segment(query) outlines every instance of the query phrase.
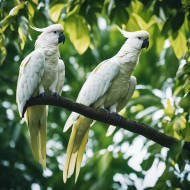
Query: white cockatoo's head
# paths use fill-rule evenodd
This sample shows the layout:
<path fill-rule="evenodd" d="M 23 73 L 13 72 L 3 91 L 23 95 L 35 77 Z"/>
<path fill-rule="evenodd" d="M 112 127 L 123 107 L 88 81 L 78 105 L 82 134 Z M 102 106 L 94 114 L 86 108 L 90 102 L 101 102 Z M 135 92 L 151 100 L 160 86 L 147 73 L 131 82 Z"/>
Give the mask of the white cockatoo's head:
<path fill-rule="evenodd" d="M 149 38 L 150 36 L 148 32 L 143 30 L 132 32 L 128 32 L 123 30 L 119 28 L 118 28 L 123 35 L 124 37 L 128 38 L 126 42 L 127 46 L 134 50 L 141 50 L 143 48 L 148 48 L 149 46 Z"/>
<path fill-rule="evenodd" d="M 33 29 L 38 31 L 41 32 L 42 32 L 38 37 L 38 39 L 37 39 L 35 44 L 36 48 L 43 46 L 47 46 L 51 45 L 51 46 L 53 45 L 58 46 L 58 44 L 62 42 L 64 43 L 65 41 L 64 29 L 62 25 L 60 24 L 54 24 L 52 25 L 51 25 L 45 28 L 41 29 L 32 27 Z"/>

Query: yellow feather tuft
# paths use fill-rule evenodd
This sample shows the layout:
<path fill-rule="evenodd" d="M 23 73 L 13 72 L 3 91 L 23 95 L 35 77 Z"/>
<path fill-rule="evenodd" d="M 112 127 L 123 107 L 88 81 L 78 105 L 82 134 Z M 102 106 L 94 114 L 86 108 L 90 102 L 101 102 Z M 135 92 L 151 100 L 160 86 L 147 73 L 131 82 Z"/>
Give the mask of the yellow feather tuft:
<path fill-rule="evenodd" d="M 87 128 L 89 129 L 87 130 L 83 139 L 81 143 L 80 147 L 78 151 L 77 158 L 76 171 L 75 182 L 76 184 L 76 180 L 77 181 L 80 170 L 81 164 L 85 149 L 87 143 L 89 130 L 91 128 Z"/>
<path fill-rule="evenodd" d="M 68 172 L 69 174 L 68 169 L 69 171 L 70 162 L 72 154 L 72 151 L 73 147 L 76 134 L 77 129 L 77 125 L 74 125 L 72 131 L 69 142 L 67 150 L 66 158 L 65 160 L 63 172 L 63 179 L 64 183 L 66 183 L 68 176 Z"/>
<path fill-rule="evenodd" d="M 30 135 L 30 137 L 31 147 L 34 159 L 38 162 L 40 160 L 42 164 L 43 169 L 46 169 L 46 121 L 47 117 L 46 110 L 46 106 L 35 106 L 27 108 L 25 116 L 26 121 L 29 129 Z"/>
<path fill-rule="evenodd" d="M 87 142 L 89 129 L 91 124 L 93 120 L 82 116 L 79 116 L 73 127 L 69 142 L 67 150 L 66 158 L 65 160 L 63 172 L 63 180 L 65 184 L 67 180 L 67 178 L 70 178 L 74 171 L 76 163 L 77 161 L 76 172 L 76 176 L 75 181 L 76 183 L 79 174 L 81 162 L 82 162 L 82 158 L 84 153 L 86 144 Z"/>

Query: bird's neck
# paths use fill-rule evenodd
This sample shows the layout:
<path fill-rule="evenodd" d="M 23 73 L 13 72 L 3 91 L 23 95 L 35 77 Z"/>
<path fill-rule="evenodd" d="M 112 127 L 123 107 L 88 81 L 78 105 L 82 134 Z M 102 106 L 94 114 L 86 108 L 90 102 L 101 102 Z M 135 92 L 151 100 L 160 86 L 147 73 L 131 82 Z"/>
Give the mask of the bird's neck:
<path fill-rule="evenodd" d="M 127 40 L 123 45 L 119 51 L 116 55 L 119 57 L 135 57 L 133 58 L 138 59 L 139 56 L 141 52 L 141 49 L 132 48 L 131 45 L 130 47 Z"/>
<path fill-rule="evenodd" d="M 42 49 L 46 57 L 51 56 L 58 58 L 60 57 L 59 48 L 59 46 L 57 45 L 39 45 L 34 48 L 36 49 L 40 49 L 38 48 Z"/>
<path fill-rule="evenodd" d="M 133 49 L 134 48 L 129 48 L 127 44 L 125 43 L 121 48 L 117 54 L 114 56 L 117 58 L 118 62 L 120 65 L 120 67 L 128 72 L 132 73 L 136 66 L 139 60 L 139 56 L 141 52 L 141 50 Z"/>

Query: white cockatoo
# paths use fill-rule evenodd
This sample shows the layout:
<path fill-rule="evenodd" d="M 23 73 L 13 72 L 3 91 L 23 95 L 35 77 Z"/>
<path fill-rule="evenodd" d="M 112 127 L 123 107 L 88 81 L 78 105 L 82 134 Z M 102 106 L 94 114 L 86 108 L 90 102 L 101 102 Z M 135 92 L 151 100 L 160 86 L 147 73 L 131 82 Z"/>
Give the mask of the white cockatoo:
<path fill-rule="evenodd" d="M 59 59 L 60 55 L 59 50 L 59 43 L 64 42 L 65 41 L 64 30 L 63 26 L 59 24 L 54 24 L 42 29 L 35 29 L 42 32 L 39 36 L 35 44 L 35 50 L 28 55 L 22 62 L 20 66 L 16 95 L 16 99 L 20 116 L 22 117 L 22 112 L 27 100 L 38 95 L 42 94 L 45 99 L 46 95 L 47 94 L 53 93 L 57 96 L 61 95 L 62 90 L 64 83 L 65 73 L 65 69 L 64 62 Z M 34 158 L 37 162 L 40 160 L 44 169 L 46 168 L 46 130 L 48 110 L 48 106 L 44 105 L 28 107 L 25 114 L 25 120 L 28 126 L 30 137 L 32 151 Z"/>
<path fill-rule="evenodd" d="M 115 112 L 117 113 L 123 109 L 133 94 L 136 86 L 136 78 L 132 74 L 133 71 L 139 60 L 139 56 L 141 52 L 142 48 L 148 48 L 149 44 L 149 33 L 146 31 L 127 32 L 123 30 L 119 29 L 124 36 L 124 37 L 128 38 L 117 54 L 111 58 L 100 63 L 92 72 L 84 84 L 77 98 L 77 102 L 85 105 L 90 106 L 95 109 L 106 109 L 111 112 Z M 76 170 L 75 183 L 78 177 L 83 156 L 88 137 L 89 130 L 91 125 L 93 124 L 93 120 L 74 112 L 72 112 L 66 123 L 64 127 L 64 132 L 73 125 L 72 131 L 67 149 L 67 153 L 64 165 L 63 174 L 63 181 L 66 182 L 67 180 L 73 174 L 76 164 Z M 114 130 L 116 126 L 110 126 L 106 135 L 110 135 Z"/>

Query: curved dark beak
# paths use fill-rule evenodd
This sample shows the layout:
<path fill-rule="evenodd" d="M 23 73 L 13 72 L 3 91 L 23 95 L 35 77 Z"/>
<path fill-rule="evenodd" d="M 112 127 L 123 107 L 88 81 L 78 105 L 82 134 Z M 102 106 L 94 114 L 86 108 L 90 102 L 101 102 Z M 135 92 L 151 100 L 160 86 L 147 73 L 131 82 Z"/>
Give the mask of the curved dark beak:
<path fill-rule="evenodd" d="M 64 45 L 65 40 L 65 36 L 63 32 L 61 32 L 58 39 L 58 43 L 64 42 L 63 43 Z"/>
<path fill-rule="evenodd" d="M 144 40 L 141 48 L 148 48 L 149 46 L 149 39 L 145 39 L 147 40 Z"/>

